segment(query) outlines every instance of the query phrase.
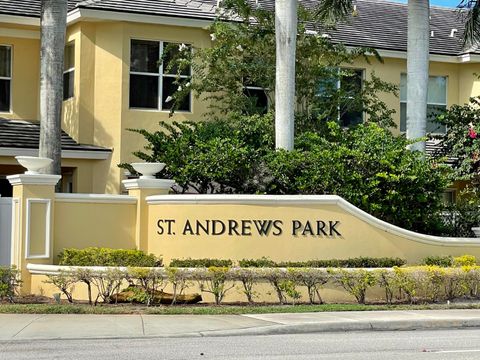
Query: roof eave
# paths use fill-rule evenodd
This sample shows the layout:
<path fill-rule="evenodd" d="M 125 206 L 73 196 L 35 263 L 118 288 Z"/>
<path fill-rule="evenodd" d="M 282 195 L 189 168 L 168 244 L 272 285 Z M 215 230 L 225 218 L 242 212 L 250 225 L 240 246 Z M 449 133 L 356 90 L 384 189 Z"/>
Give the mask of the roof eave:
<path fill-rule="evenodd" d="M 19 25 L 24 25 L 40 27 L 40 19 L 39 17 L 29 16 L 23 16 L 10 14 L 2 13 L 4 14 L 0 14 L 0 23 L 14 24 Z"/>
<path fill-rule="evenodd" d="M 169 16 L 143 14 L 139 13 L 111 11 L 107 10 L 91 9 L 82 8 L 80 7 L 69 12 L 67 18 L 67 24 L 70 25 L 80 21 L 124 21 L 141 23 L 167 25 L 198 28 L 205 28 L 213 23 L 213 19 Z"/>
<path fill-rule="evenodd" d="M 111 151 L 107 149 L 105 150 L 76 150 L 66 149 L 62 150 L 61 157 L 64 159 L 73 159 L 96 160 L 106 160 L 111 156 Z M 38 149 L 27 148 L 0 147 L 0 156 L 38 156 Z"/>

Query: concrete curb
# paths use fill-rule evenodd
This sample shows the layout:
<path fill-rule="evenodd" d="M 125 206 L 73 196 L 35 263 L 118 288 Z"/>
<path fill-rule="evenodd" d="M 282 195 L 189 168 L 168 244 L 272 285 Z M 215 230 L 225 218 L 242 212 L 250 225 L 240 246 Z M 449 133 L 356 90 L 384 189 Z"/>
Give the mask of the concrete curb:
<path fill-rule="evenodd" d="M 361 331 L 399 331 L 432 330 L 458 329 L 469 328 L 480 328 L 480 319 L 467 320 L 463 319 L 430 319 L 428 320 L 400 320 L 388 321 L 378 320 L 368 321 L 336 322 L 314 323 L 290 325 L 277 325 L 240 329 L 226 330 L 201 332 L 201 336 L 210 337 L 235 336 L 270 335 L 300 334 L 313 333 L 342 332 Z"/>
<path fill-rule="evenodd" d="M 232 315 L 200 316 L 189 315 L 175 316 L 152 316 L 130 315 L 126 316 L 86 315 L 41 315 L 13 314 L 0 316 L 0 344 L 6 341 L 23 342 L 42 340 L 117 339 L 177 338 L 278 335 L 347 332 L 436 330 L 455 329 L 480 328 L 480 310 L 454 310 L 448 311 L 345 312 L 286 314 Z"/>

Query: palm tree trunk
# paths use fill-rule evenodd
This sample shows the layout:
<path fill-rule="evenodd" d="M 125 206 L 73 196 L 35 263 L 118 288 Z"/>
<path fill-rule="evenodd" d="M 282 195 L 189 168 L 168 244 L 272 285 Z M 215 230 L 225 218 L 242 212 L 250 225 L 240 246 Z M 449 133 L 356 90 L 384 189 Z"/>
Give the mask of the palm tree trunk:
<path fill-rule="evenodd" d="M 61 118 L 63 95 L 63 71 L 67 8 L 67 0 L 42 0 L 41 17 L 41 58 L 40 81 L 40 133 L 39 156 L 54 159 L 53 163 L 48 167 L 43 170 L 48 174 L 61 174 Z"/>
<path fill-rule="evenodd" d="M 427 115 L 427 94 L 429 74 L 429 39 L 430 35 L 429 0 L 408 0 L 408 37 L 407 60 L 407 120 L 406 133 L 407 139 L 417 139 L 425 137 L 426 133 Z M 410 149 L 425 152 L 425 141 L 420 141 L 410 146 Z"/>
<path fill-rule="evenodd" d="M 297 25 L 297 0 L 275 0 L 275 7 L 276 54 L 276 73 L 275 96 L 275 117 L 276 139 L 276 148 L 288 150 L 293 150 L 294 144 L 294 119 L 295 97 L 295 69 L 296 47 Z"/>

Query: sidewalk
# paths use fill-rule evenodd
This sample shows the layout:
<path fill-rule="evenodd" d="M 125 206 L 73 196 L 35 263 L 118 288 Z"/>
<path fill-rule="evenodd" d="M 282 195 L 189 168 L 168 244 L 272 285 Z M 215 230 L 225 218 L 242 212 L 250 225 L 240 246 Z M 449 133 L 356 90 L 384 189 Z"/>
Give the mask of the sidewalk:
<path fill-rule="evenodd" d="M 227 315 L 206 316 L 202 315 L 42 315 L 20 314 L 0 314 L 0 341 L 7 341 L 45 339 L 125 338 L 160 337 L 236 336 L 243 335 L 262 335 L 308 333 L 342 331 L 384 331 L 434 329 L 454 329 L 472 327 L 480 327 L 480 310 L 427 310 L 423 311 L 380 311 L 305 313 L 291 314 Z"/>

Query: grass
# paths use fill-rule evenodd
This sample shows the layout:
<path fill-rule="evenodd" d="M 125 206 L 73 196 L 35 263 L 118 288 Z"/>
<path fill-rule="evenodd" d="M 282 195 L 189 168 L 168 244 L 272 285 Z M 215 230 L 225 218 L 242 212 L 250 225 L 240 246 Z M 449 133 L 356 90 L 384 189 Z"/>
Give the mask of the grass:
<path fill-rule="evenodd" d="M 0 307 L 0 313 L 7 314 L 114 314 L 146 314 L 169 315 L 228 315 L 249 314 L 272 313 L 294 313 L 317 312 L 348 311 L 377 311 L 400 310 L 426 310 L 459 309 L 480 309 L 480 304 L 452 304 L 398 305 L 372 305 L 350 304 L 296 305 L 224 305 L 217 306 L 211 305 L 204 306 L 202 305 L 190 306 L 160 306 L 150 307 L 130 305 L 106 305 L 90 306 L 86 304 L 2 304 Z"/>

